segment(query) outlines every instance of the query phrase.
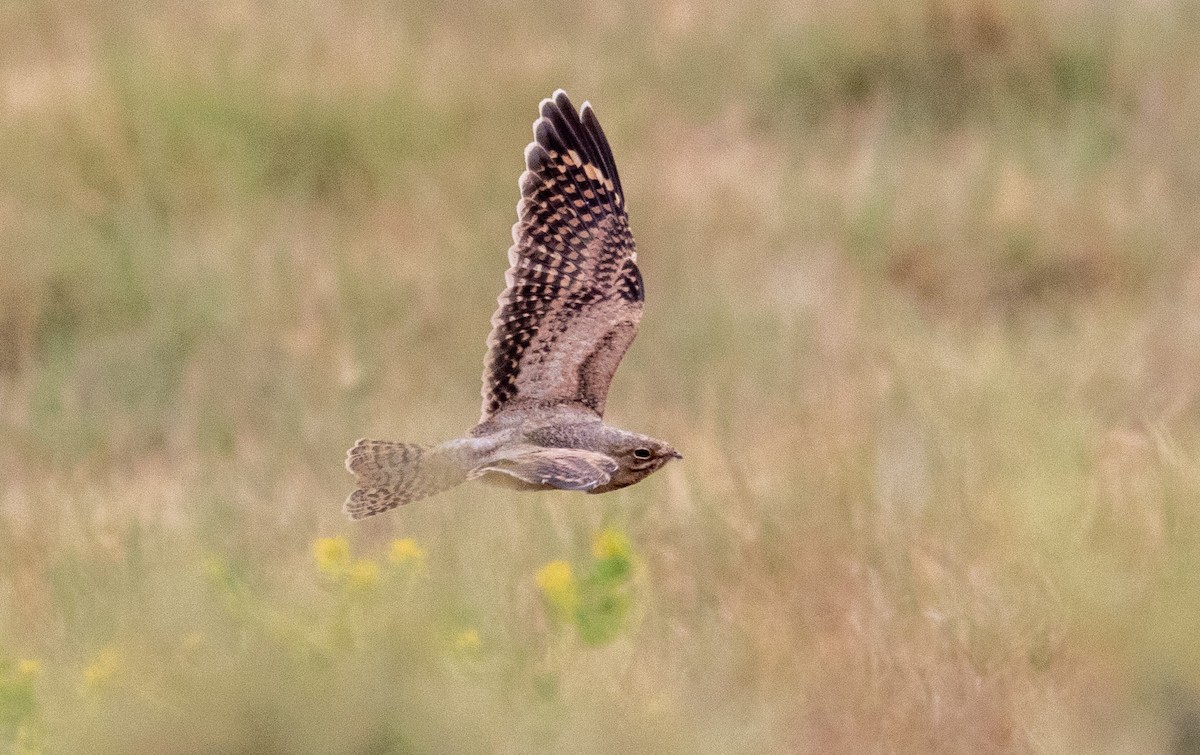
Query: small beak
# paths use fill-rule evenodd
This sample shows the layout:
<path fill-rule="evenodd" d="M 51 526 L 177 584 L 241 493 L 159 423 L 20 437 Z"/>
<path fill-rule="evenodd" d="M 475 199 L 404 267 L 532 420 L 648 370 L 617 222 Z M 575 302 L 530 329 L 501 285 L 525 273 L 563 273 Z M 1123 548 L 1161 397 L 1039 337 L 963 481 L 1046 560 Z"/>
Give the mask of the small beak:
<path fill-rule="evenodd" d="M 684 458 L 682 454 L 677 451 L 673 451 L 672 454 L 672 458 L 676 459 L 681 460 Z"/>

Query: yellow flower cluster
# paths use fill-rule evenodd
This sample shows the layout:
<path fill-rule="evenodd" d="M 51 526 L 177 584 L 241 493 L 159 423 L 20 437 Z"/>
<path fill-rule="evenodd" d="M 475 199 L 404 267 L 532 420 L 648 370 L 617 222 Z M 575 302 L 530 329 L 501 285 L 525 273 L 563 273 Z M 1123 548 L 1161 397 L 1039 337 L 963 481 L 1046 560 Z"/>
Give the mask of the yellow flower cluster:
<path fill-rule="evenodd" d="M 632 547 L 627 536 L 621 531 L 611 528 L 606 528 L 597 535 L 593 542 L 592 552 L 594 557 L 601 560 L 618 558 L 623 559 L 631 559 Z"/>
<path fill-rule="evenodd" d="M 319 538 L 314 542 L 313 551 L 317 566 L 320 571 L 331 576 L 339 576 L 347 571 L 350 565 L 350 548 L 347 539 L 341 535 L 337 537 L 325 537 Z"/>
<path fill-rule="evenodd" d="M 572 573 L 571 565 L 567 561 L 558 560 L 547 564 L 536 574 L 536 582 L 546 600 L 559 614 L 561 619 L 571 615 L 579 604 L 578 589 Z"/>
<path fill-rule="evenodd" d="M 424 563 L 425 552 L 413 538 L 394 539 L 390 547 L 388 558 L 391 563 L 398 565 L 420 566 Z"/>
<path fill-rule="evenodd" d="M 122 652 L 117 648 L 112 646 L 108 646 L 101 649 L 89 665 L 83 669 L 83 681 L 85 690 L 96 690 L 107 684 L 115 675 L 123 664 Z"/>
<path fill-rule="evenodd" d="M 379 564 L 370 559 L 353 559 L 348 541 L 344 536 L 318 538 L 313 545 L 313 554 L 318 570 L 326 577 L 335 582 L 347 584 L 351 587 L 364 589 L 372 587 L 378 583 L 380 575 Z"/>
<path fill-rule="evenodd" d="M 17 673 L 21 676 L 27 678 L 33 678 L 39 676 L 42 670 L 42 666 L 40 662 L 34 659 L 20 659 L 17 664 Z"/>
<path fill-rule="evenodd" d="M 317 538 L 313 544 L 313 555 L 318 571 L 331 582 L 347 585 L 354 588 L 366 589 L 378 584 L 382 575 L 380 565 L 377 561 L 368 558 L 354 559 L 347 539 L 343 536 Z M 412 538 L 392 540 L 387 555 L 388 561 L 396 567 L 414 568 L 424 566 L 425 550 Z"/>
<path fill-rule="evenodd" d="M 623 629 L 633 599 L 634 587 L 635 556 L 628 537 L 619 530 L 608 528 L 597 534 L 592 543 L 592 559 L 579 580 L 574 576 L 571 565 L 565 561 L 552 561 L 537 572 L 536 581 L 548 610 L 559 626 L 574 625 L 584 643 L 596 646 L 612 641 Z"/>
<path fill-rule="evenodd" d="M 632 547 L 628 538 L 622 531 L 607 527 L 594 538 L 592 552 L 595 559 L 591 576 L 591 581 L 598 584 L 604 584 L 614 587 L 619 587 L 627 583 L 631 577 L 634 566 L 634 559 Z"/>

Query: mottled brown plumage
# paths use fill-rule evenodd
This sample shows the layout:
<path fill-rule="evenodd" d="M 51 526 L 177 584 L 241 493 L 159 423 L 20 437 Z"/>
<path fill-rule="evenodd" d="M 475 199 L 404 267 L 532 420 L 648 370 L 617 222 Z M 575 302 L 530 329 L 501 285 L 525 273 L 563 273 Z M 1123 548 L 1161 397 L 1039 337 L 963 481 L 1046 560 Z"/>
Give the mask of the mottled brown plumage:
<path fill-rule="evenodd" d="M 620 184 L 608 144 L 589 104 L 579 115 L 561 90 L 540 105 L 541 116 L 534 124 L 535 140 L 525 150 L 526 170 L 520 178 L 521 195 L 504 291 L 493 319 L 483 380 L 482 422 L 508 406 L 531 402 L 578 402 L 602 415 L 612 376 L 636 333 L 642 312 L 643 287 Z"/>
<path fill-rule="evenodd" d="M 637 482 L 680 454 L 664 442 L 604 425 L 601 420 L 613 374 L 636 334 L 642 311 L 643 285 L 619 176 L 606 138 L 588 102 L 578 112 L 561 89 L 542 103 L 519 183 L 521 192 L 504 290 L 493 318 L 483 376 L 481 419 L 467 437 L 430 447 L 361 439 L 348 453 L 347 468 L 356 475 L 359 488 L 347 499 L 345 509 L 352 518 L 362 518 L 432 494 L 469 479 L 526 490 L 561 489 L 600 493 Z"/>

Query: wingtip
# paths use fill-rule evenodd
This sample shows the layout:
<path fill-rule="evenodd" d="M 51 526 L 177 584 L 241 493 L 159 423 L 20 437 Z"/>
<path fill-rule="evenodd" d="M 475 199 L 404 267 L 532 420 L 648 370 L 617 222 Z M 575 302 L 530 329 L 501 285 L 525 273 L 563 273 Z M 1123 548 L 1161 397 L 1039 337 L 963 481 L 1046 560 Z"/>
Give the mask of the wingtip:
<path fill-rule="evenodd" d="M 558 88 L 553 93 L 551 97 L 557 106 L 564 111 L 574 113 L 575 109 L 566 91 L 562 88 Z"/>
<path fill-rule="evenodd" d="M 535 141 L 529 143 L 526 147 L 524 153 L 524 159 L 527 170 L 536 174 L 540 171 L 550 162 L 550 158 L 541 140 L 537 131 L 537 123 L 542 121 L 542 119 L 535 123 Z M 521 186 L 522 194 L 525 195 L 525 187 Z"/>
<path fill-rule="evenodd" d="M 557 88 L 550 97 L 541 100 L 538 107 L 538 112 L 542 117 L 552 119 L 557 116 L 573 121 L 578 119 L 578 114 L 566 91 L 561 88 Z"/>
<path fill-rule="evenodd" d="M 561 151 L 561 141 L 550 119 L 544 117 L 540 117 L 534 121 L 533 128 L 535 143 L 546 150 Z"/>
<path fill-rule="evenodd" d="M 346 452 L 344 466 L 347 471 L 352 474 L 357 474 L 351 466 L 351 464 L 355 456 L 355 452 L 369 439 L 365 438 L 359 438 Z"/>
<path fill-rule="evenodd" d="M 361 492 L 357 489 L 345 498 L 342 507 L 342 513 L 352 520 L 356 520 L 362 518 L 360 502 L 356 500 L 356 496 Z"/>

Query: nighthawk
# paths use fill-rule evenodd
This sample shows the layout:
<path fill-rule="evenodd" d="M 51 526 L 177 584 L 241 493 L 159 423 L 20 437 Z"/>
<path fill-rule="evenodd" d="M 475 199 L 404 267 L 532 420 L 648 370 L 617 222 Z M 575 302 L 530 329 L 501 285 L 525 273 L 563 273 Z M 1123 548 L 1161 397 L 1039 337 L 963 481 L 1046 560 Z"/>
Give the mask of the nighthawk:
<path fill-rule="evenodd" d="M 633 485 L 681 455 L 666 442 L 604 424 L 602 419 L 609 386 L 617 366 L 636 335 L 643 308 L 643 282 L 625 208 L 625 199 L 611 149 L 589 102 L 577 111 L 562 89 L 540 103 L 540 117 L 533 123 L 534 141 L 527 146 L 509 260 L 510 266 L 488 338 L 482 389 L 482 416 L 465 437 L 430 446 L 368 439 L 359 440 L 347 453 L 346 468 L 356 476 L 357 489 L 347 498 L 343 510 L 353 519 L 362 519 L 437 493 L 471 479 L 523 490 L 572 490 L 601 493 Z"/>

